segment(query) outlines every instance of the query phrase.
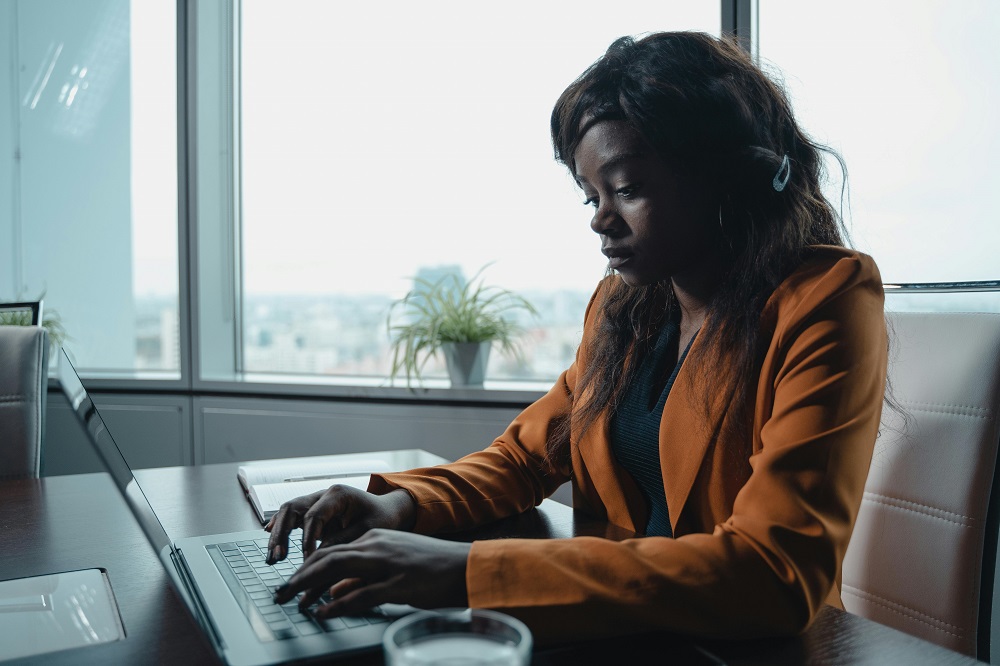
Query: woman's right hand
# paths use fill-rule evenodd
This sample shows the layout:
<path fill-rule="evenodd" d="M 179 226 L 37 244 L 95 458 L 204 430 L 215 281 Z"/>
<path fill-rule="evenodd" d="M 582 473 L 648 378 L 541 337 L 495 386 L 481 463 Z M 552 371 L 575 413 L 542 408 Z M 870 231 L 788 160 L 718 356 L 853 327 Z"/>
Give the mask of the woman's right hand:
<path fill-rule="evenodd" d="M 302 551 L 306 558 L 316 550 L 318 540 L 323 547 L 351 542 L 369 530 L 376 528 L 385 528 L 410 531 L 415 521 L 416 506 L 412 497 L 406 490 L 398 489 L 384 495 L 374 495 L 354 487 L 343 485 L 334 485 L 326 490 L 300 497 L 285 503 L 263 528 L 271 534 L 268 546 L 267 564 L 272 564 L 285 558 L 288 551 L 288 535 L 294 528 L 303 527 Z"/>

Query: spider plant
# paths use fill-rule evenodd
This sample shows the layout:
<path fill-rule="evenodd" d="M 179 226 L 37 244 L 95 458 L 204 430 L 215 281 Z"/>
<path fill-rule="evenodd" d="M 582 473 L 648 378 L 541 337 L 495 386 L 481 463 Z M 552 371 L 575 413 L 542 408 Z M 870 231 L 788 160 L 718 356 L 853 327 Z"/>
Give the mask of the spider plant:
<path fill-rule="evenodd" d="M 413 289 L 391 306 L 386 322 L 393 354 L 391 378 L 405 373 L 408 388 L 414 378 L 419 379 L 428 361 L 450 343 L 498 343 L 503 351 L 519 358 L 520 350 L 516 340 L 523 330 L 510 316 L 520 312 L 537 315 L 535 308 L 524 298 L 506 289 L 484 285 L 481 276 L 484 266 L 466 283 L 459 275 L 449 274 L 433 282 L 418 278 Z"/>

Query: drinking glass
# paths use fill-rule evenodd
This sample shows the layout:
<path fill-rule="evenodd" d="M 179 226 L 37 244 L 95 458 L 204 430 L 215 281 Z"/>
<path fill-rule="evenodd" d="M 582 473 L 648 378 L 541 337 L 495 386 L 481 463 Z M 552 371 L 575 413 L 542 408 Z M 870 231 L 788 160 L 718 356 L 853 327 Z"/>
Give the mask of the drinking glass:
<path fill-rule="evenodd" d="M 382 640 L 387 666 L 527 666 L 530 662 L 532 639 L 529 629 L 519 620 L 498 612 L 476 609 L 443 609 L 417 612 L 395 621 L 386 631 Z"/>

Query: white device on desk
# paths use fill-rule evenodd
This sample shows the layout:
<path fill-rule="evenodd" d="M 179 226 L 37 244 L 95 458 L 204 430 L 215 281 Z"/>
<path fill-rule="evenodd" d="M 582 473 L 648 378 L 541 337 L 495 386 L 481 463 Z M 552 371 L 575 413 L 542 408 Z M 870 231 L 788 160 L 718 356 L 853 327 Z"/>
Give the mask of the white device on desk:
<path fill-rule="evenodd" d="M 297 539 L 290 539 L 288 559 L 274 566 L 264 564 L 268 534 L 259 530 L 185 538 L 172 542 L 135 479 L 131 469 L 110 434 L 64 350 L 60 350 L 57 374 L 62 390 L 87 433 L 90 441 L 164 565 L 172 581 L 222 658 L 233 666 L 265 665 L 325 655 L 344 654 L 380 648 L 382 636 L 389 621 L 416 609 L 408 606 L 384 605 L 361 617 L 320 620 L 297 611 L 296 601 L 278 607 L 271 600 L 273 588 L 288 578 L 302 561 Z"/>

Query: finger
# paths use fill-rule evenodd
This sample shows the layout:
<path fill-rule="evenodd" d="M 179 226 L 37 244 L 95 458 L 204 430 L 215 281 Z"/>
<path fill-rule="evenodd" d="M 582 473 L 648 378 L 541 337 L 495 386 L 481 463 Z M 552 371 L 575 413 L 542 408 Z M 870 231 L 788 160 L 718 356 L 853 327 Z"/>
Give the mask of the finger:
<path fill-rule="evenodd" d="M 324 592 L 324 588 L 320 587 L 306 589 L 301 596 L 298 603 L 298 607 L 300 611 L 304 611 L 310 607 L 320 599 Z"/>
<path fill-rule="evenodd" d="M 299 568 L 286 584 L 277 588 L 275 595 L 276 603 L 285 603 L 301 591 L 319 588 L 320 594 L 334 582 L 346 578 L 356 577 L 377 579 L 381 576 L 372 575 L 371 558 L 362 557 L 360 553 L 345 546 L 335 546 L 331 548 L 319 551 Z"/>
<path fill-rule="evenodd" d="M 269 543 L 267 563 L 272 564 L 283 559 L 287 555 L 288 535 L 293 529 L 302 526 L 302 515 L 322 497 L 323 490 L 309 495 L 301 496 L 283 504 L 271 520 L 271 536 Z"/>
<path fill-rule="evenodd" d="M 355 523 L 340 531 L 327 537 L 319 546 L 320 549 L 332 546 L 347 544 L 354 541 L 364 534 L 368 530 L 367 526 L 361 523 Z"/>
<path fill-rule="evenodd" d="M 334 489 L 338 486 L 332 486 L 324 492 L 321 498 L 305 513 L 302 542 L 303 555 L 307 558 L 316 550 L 316 543 L 323 538 L 323 533 L 329 524 L 335 523 L 335 518 L 340 517 L 343 521 L 343 516 L 348 508 L 345 498 Z"/>
<path fill-rule="evenodd" d="M 322 618 L 358 614 L 371 609 L 383 603 L 390 602 L 398 597 L 397 587 L 401 576 L 395 576 L 391 579 L 360 586 L 356 589 L 315 609 L 314 614 Z"/>
<path fill-rule="evenodd" d="M 326 523 L 325 518 L 316 514 L 311 510 L 306 513 L 303 526 L 302 549 L 304 558 L 309 558 L 316 549 L 316 543 L 321 537 Z"/>
<path fill-rule="evenodd" d="M 364 585 L 364 581 L 359 578 L 348 578 L 335 583 L 324 593 L 331 598 L 343 595 Z M 314 588 L 304 592 L 299 602 L 299 608 L 303 611 L 311 606 L 323 596 L 324 592 L 322 588 Z"/>
<path fill-rule="evenodd" d="M 295 509 L 291 503 L 285 503 L 271 519 L 271 535 L 269 539 L 268 548 L 267 564 L 273 564 L 283 559 L 287 553 L 288 536 L 290 532 L 301 525 L 301 512 Z"/>
<path fill-rule="evenodd" d="M 274 523 L 274 516 L 272 515 L 263 529 L 268 532 L 270 532 Z"/>
<path fill-rule="evenodd" d="M 364 586 L 365 582 L 359 578 L 348 578 L 340 581 L 331 586 L 326 594 L 332 598 L 338 598 L 343 596 L 354 590 Z"/>

